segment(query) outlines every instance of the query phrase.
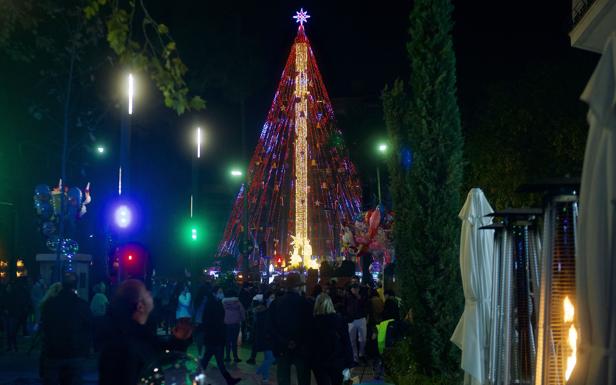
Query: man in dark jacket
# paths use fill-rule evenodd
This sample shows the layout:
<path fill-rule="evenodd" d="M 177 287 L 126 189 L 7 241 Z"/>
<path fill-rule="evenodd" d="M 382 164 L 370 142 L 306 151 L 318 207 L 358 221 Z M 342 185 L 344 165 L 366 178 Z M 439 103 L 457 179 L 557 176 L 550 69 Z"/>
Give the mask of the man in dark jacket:
<path fill-rule="evenodd" d="M 206 291 L 205 296 L 206 300 L 201 324 L 205 351 L 202 361 L 202 366 L 205 371 L 212 357 L 215 357 L 218 368 L 223 376 L 228 385 L 234 385 L 242 379 L 232 377 L 226 369 L 223 358 L 225 343 L 226 345 L 226 327 L 224 321 L 225 315 L 225 311 L 221 301 L 223 296 L 221 288 L 214 288 L 215 297 L 212 291 Z"/>
<path fill-rule="evenodd" d="M 298 385 L 310 385 L 309 348 L 307 339 L 312 317 L 312 307 L 310 302 L 300 294 L 301 287 L 304 286 L 298 274 L 292 273 L 287 278 L 286 284 L 287 292 L 281 297 L 275 300 L 270 306 L 270 318 L 269 333 L 272 337 L 273 343 L 273 350 L 277 363 L 277 379 L 279 385 L 290 385 L 290 369 L 293 364 L 296 368 Z"/>
<path fill-rule="evenodd" d="M 46 301 L 42 308 L 41 317 L 42 344 L 41 359 L 41 377 L 44 385 L 67 384 L 80 384 L 82 380 L 82 369 L 84 361 L 89 353 L 91 336 L 92 321 L 88 303 L 79 297 L 75 292 L 77 285 L 77 275 L 71 272 L 64 275 L 62 285 L 62 289 L 58 295 Z"/>
<path fill-rule="evenodd" d="M 141 281 L 134 279 L 130 279 L 123 282 L 119 287 L 109 310 L 105 324 L 104 341 L 99 360 L 99 385 L 136 385 L 144 369 L 158 359 L 165 350 L 185 351 L 189 344 L 192 331 L 188 323 L 179 323 L 173 330 L 173 337 L 166 341 L 160 340 L 150 327 L 146 326 L 150 314 L 153 309 L 153 301 L 152 296 Z"/>

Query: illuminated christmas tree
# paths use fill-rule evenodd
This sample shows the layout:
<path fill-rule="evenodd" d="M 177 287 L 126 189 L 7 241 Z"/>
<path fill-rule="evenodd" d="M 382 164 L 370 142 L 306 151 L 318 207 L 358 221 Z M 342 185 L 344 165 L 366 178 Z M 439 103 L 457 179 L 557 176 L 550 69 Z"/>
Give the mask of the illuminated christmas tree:
<path fill-rule="evenodd" d="M 259 246 L 261 256 L 283 255 L 287 261 L 296 266 L 314 267 L 316 258 L 329 259 L 337 255 L 339 234 L 343 224 L 350 222 L 361 210 L 361 190 L 354 165 L 350 161 L 339 130 L 336 126 L 332 106 L 303 26 L 310 16 L 302 9 L 294 17 L 299 24 L 298 31 L 256 148 L 248 167 L 247 224 L 250 243 Z M 245 186 L 241 187 L 218 250 L 219 257 L 226 254 L 238 255 L 243 229 L 242 221 Z"/>

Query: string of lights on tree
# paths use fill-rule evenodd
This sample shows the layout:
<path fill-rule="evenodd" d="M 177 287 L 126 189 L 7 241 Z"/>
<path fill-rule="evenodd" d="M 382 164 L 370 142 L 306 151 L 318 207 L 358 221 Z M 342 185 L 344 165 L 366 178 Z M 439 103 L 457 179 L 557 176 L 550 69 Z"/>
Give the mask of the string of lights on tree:
<path fill-rule="evenodd" d="M 305 32 L 304 25 L 310 17 L 302 8 L 294 17 L 299 27 L 279 84 L 248 168 L 248 189 L 242 187 L 236 199 L 221 242 L 218 248 L 218 256 L 237 255 L 242 229 L 242 215 L 244 194 L 247 189 L 248 227 L 251 241 L 263 248 L 261 255 L 282 255 L 289 262 L 310 267 L 312 257 L 332 257 L 336 254 L 334 238 L 338 236 L 342 225 L 350 222 L 361 211 L 361 189 L 355 167 L 351 162 L 340 131 L 336 125 L 332 106 L 309 41 Z"/>

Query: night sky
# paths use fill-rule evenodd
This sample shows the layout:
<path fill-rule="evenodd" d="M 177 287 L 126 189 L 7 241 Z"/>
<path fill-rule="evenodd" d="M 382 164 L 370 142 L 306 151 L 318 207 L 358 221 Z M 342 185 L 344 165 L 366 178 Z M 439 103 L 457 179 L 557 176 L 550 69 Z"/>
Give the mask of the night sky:
<path fill-rule="evenodd" d="M 297 29 L 292 16 L 301 6 L 311 14 L 306 30 L 352 157 L 360 172 L 367 205 L 376 191 L 374 141 L 386 137 L 379 97 L 385 85 L 390 84 L 397 78 L 408 79 L 409 73 L 405 46 L 412 2 L 291 1 L 199 2 L 187 0 L 150 2 L 149 8 L 155 19 L 168 25 L 189 71 L 188 80 L 193 92 L 203 96 L 207 103 L 207 110 L 178 117 L 163 108 L 160 99 L 151 86 L 140 89 L 142 97 L 137 101 L 132 148 L 133 194 L 138 197 L 143 210 L 141 230 L 132 237 L 147 244 L 159 269 L 168 273 L 180 270 L 190 257 L 179 241 L 182 225 L 188 215 L 192 128 L 199 123 L 206 130 L 207 142 L 199 169 L 200 174 L 198 215 L 204 220 L 209 233 L 198 263 L 213 253 L 227 219 L 238 186 L 227 177 L 231 165 L 242 165 L 242 156 L 238 93 L 246 95 L 246 128 L 248 154 L 252 153 Z M 574 83 L 569 99 L 576 101 L 599 56 L 570 47 L 568 37 L 571 9 L 569 2 L 497 2 L 455 1 L 453 42 L 457 53 L 459 99 L 464 131 L 475 114 L 487 88 L 494 82 L 513 82 L 536 67 L 568 68 L 566 78 L 553 78 L 553 92 L 557 93 L 562 82 Z M 38 183 L 54 184 L 59 174 L 59 160 L 27 145 L 18 153 L 19 144 L 25 141 L 44 142 L 50 137 L 59 138 L 61 130 L 44 127 L 25 114 L 36 87 L 21 89 L 16 79 L 28 79 L 27 67 L 16 67 L 2 62 L 14 71 L 10 78 L 6 70 L 1 73 L 3 116 L 11 117 L 0 124 L 4 139 L 0 145 L 1 179 L 0 198 L 18 203 L 20 216 L 18 253 L 29 254 L 42 245 L 24 244 L 26 238 L 38 239 L 31 201 L 32 188 Z M 90 180 L 94 181 L 94 200 L 82 231 L 100 239 L 105 208 L 114 188 L 118 151 L 111 151 L 106 160 L 87 161 L 88 154 L 78 154 L 70 168 L 71 183 L 81 185 Z M 112 107 L 96 134 L 113 148 L 119 141 L 119 121 L 117 108 Z M 92 247 L 94 254 L 100 254 L 101 246 L 93 241 L 86 241 L 82 248 Z M 106 73 L 100 81 L 114 79 L 114 73 Z M 73 128 L 70 138 L 79 137 L 79 128 Z M 109 86 L 101 86 L 98 91 L 112 93 Z"/>

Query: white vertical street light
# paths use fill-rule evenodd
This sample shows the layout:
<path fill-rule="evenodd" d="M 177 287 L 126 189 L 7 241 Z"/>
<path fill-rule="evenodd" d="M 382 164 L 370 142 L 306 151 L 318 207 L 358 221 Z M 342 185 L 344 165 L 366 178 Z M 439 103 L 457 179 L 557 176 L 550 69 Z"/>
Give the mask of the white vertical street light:
<path fill-rule="evenodd" d="M 196 131 L 197 150 L 197 158 L 200 158 L 201 152 L 202 137 L 201 128 L 197 126 Z"/>
<path fill-rule="evenodd" d="M 198 170 L 197 159 L 200 159 L 201 155 L 201 149 L 203 138 L 201 127 L 196 127 L 195 130 L 196 154 L 196 158 L 193 158 L 192 163 L 192 185 L 190 199 L 190 217 L 192 219 L 195 205 L 198 200 L 198 190 L 197 192 L 198 184 Z"/>
<path fill-rule="evenodd" d="M 132 73 L 129 73 L 128 78 L 128 115 L 132 115 L 133 111 L 133 107 L 134 87 L 134 81 Z"/>
<path fill-rule="evenodd" d="M 118 176 L 118 195 L 121 196 L 122 194 L 122 167 L 119 167 Z"/>

